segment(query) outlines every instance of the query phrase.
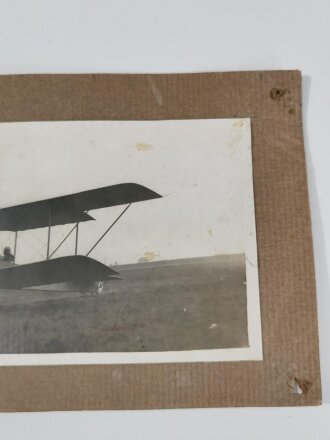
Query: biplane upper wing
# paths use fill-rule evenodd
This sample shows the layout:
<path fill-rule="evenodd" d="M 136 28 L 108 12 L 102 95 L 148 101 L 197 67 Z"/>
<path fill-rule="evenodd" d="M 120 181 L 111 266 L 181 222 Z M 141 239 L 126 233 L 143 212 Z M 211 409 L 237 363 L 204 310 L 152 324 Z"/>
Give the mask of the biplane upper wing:
<path fill-rule="evenodd" d="M 116 271 L 101 263 L 91 258 L 78 255 L 61 257 L 34 263 L 13 266 L 0 269 L 0 288 L 5 289 L 18 289 L 35 286 L 46 285 L 57 283 L 66 282 L 80 283 L 107 280 L 113 275 L 118 275 Z"/>
<path fill-rule="evenodd" d="M 20 231 L 25 230 L 87 221 L 94 220 L 86 211 L 136 202 L 162 197 L 155 192 L 141 185 L 133 183 L 123 183 L 77 193 L 73 194 L 0 209 L 0 231 Z"/>

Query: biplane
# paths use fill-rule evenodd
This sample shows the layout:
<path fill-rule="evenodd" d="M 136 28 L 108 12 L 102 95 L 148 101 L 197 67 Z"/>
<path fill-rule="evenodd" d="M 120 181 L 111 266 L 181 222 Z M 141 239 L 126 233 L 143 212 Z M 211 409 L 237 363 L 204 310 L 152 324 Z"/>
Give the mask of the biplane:
<path fill-rule="evenodd" d="M 124 214 L 133 203 L 159 198 L 163 196 L 143 186 L 135 183 L 123 183 L 68 195 L 52 198 L 0 209 L 0 231 L 10 231 L 15 233 L 15 240 L 13 256 L 14 260 L 11 264 L 7 262 L 6 267 L 0 268 L 0 289 L 29 289 L 39 286 L 61 286 L 65 285 L 64 289 L 59 288 L 55 290 L 72 290 L 84 292 L 88 291 L 93 292 L 97 288 L 102 287 L 103 283 L 118 278 L 118 272 L 102 263 L 88 256 L 89 255 Z M 79 223 L 96 220 L 89 213 L 90 211 L 113 206 L 126 205 L 124 209 L 97 240 L 85 255 L 78 255 Z M 48 228 L 47 249 L 44 260 L 20 265 L 15 264 L 15 259 L 18 243 L 18 232 L 31 230 L 37 228 Z M 54 250 L 50 249 L 52 226 L 74 224 L 69 232 Z M 68 238 L 75 231 L 75 244 L 74 255 L 54 258 L 54 255 Z"/>

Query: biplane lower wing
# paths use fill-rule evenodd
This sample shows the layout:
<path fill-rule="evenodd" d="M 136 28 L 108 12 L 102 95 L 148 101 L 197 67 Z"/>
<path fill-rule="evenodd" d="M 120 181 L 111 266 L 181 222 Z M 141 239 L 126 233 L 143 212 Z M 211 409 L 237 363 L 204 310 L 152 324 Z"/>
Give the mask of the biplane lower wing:
<path fill-rule="evenodd" d="M 109 280 L 112 275 L 118 275 L 116 271 L 101 263 L 91 258 L 85 256 L 76 255 L 72 256 L 67 256 L 39 262 L 8 267 L 0 269 L 0 288 L 5 289 L 17 289 L 35 286 L 46 285 L 64 282 L 83 283 L 87 283 L 95 281 L 102 281 Z"/>

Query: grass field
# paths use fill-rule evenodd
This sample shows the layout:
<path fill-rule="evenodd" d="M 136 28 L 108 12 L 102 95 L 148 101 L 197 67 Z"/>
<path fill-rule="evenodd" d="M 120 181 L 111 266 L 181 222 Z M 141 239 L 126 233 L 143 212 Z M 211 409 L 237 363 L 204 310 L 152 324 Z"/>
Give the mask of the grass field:
<path fill-rule="evenodd" d="M 247 327 L 245 259 L 244 255 L 231 255 L 159 262 L 144 263 L 114 267 L 123 278 L 105 285 L 102 293 L 95 298 L 77 293 L 24 290 L 0 290 L 0 353 L 109 352 L 166 351 L 242 347 L 248 346 Z"/>

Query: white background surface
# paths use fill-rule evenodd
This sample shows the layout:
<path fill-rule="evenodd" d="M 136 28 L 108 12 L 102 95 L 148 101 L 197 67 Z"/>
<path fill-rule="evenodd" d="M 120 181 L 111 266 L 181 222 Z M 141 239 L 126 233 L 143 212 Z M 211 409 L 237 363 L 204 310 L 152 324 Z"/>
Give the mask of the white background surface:
<path fill-rule="evenodd" d="M 224 71 L 268 69 L 300 69 L 305 76 L 304 87 L 305 144 L 307 157 L 315 252 L 318 295 L 319 321 L 324 405 L 316 408 L 302 408 L 232 409 L 132 412 L 49 413 L 39 414 L 0 414 L 0 437 L 6 439 L 106 439 L 206 439 L 247 440 L 330 439 L 330 348 L 330 302 L 328 276 L 330 245 L 330 204 L 329 200 L 330 164 L 329 131 L 330 77 L 330 4 L 328 0 L 230 0 L 138 0 L 29 0 L 0 0 L 0 73 L 156 72 Z"/>

